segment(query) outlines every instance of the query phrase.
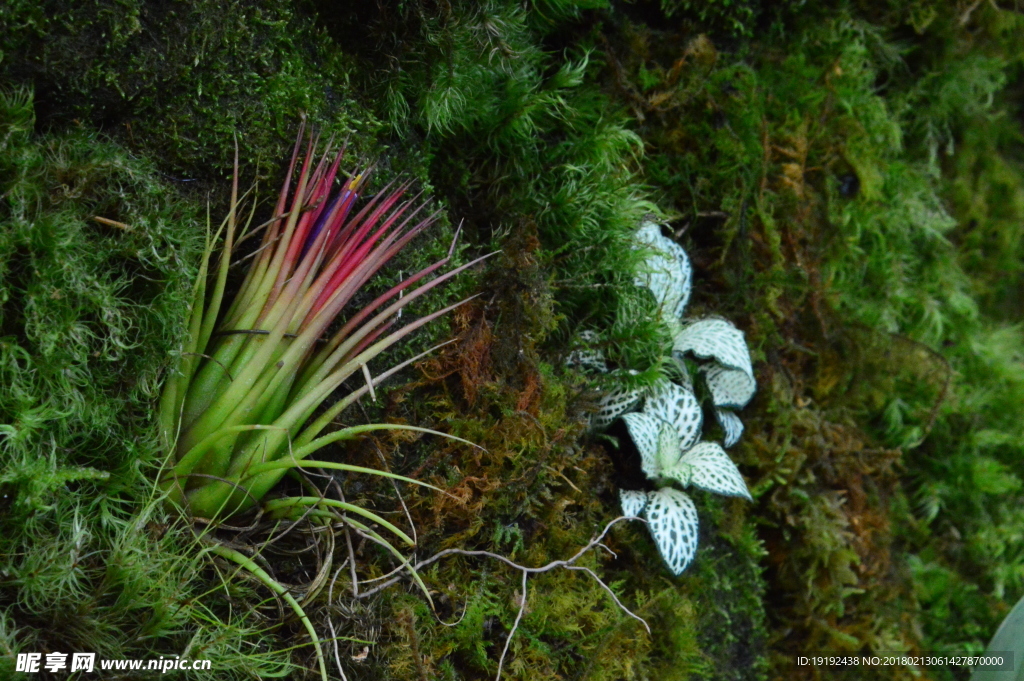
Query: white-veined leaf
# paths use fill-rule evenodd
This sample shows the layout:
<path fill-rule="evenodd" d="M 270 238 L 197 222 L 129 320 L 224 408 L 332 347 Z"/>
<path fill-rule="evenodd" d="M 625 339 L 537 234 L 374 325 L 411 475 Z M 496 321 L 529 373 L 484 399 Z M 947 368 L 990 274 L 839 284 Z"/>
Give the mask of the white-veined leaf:
<path fill-rule="evenodd" d="M 706 383 L 712 395 L 713 402 L 716 407 L 744 408 L 754 395 L 756 388 L 756 383 L 753 376 L 740 369 L 730 368 L 716 364 L 700 366 L 700 372 L 704 375 Z"/>
<path fill-rule="evenodd" d="M 680 245 L 662 235 L 660 227 L 653 222 L 646 222 L 641 226 L 636 235 L 638 240 L 656 251 L 641 266 L 642 272 L 636 277 L 636 284 L 651 290 L 663 311 L 663 316 L 669 319 L 680 319 L 689 300 L 691 289 L 692 269 L 686 252 Z"/>
<path fill-rule="evenodd" d="M 648 496 L 646 492 L 620 489 L 619 492 L 622 514 L 628 517 L 639 517 L 647 505 L 648 501 Z"/>
<path fill-rule="evenodd" d="M 661 478 L 674 481 L 685 487 L 690 485 L 692 480 L 694 470 L 692 465 L 684 460 L 680 460 L 671 466 L 664 468 L 661 472 Z"/>
<path fill-rule="evenodd" d="M 684 454 L 680 463 L 693 466 L 690 482 L 693 486 L 723 495 L 742 497 L 752 499 L 743 478 L 735 464 L 717 443 L 700 442 Z"/>
<path fill-rule="evenodd" d="M 688 368 L 685 361 L 678 354 L 674 353 L 673 354 L 672 360 L 680 374 L 676 382 L 685 389 L 693 393 L 693 382 Z M 676 334 L 672 334 L 674 339 Z"/>
<path fill-rule="evenodd" d="M 669 487 L 649 493 L 646 515 L 650 531 L 664 560 L 673 574 L 680 575 L 692 561 L 696 552 L 698 540 L 698 518 L 696 509 L 691 499 L 681 491 Z"/>
<path fill-rule="evenodd" d="M 592 370 L 601 373 L 608 373 L 608 369 L 603 352 L 598 348 L 585 347 L 589 345 L 596 344 L 599 340 L 599 336 L 594 330 L 584 330 L 577 335 L 584 346 L 572 351 L 566 359 L 566 364 L 570 366 L 577 366 L 587 370 Z"/>
<path fill-rule="evenodd" d="M 657 445 L 657 471 L 649 477 L 654 477 L 663 474 L 663 471 L 676 465 L 682 455 L 683 451 L 680 445 L 676 429 L 668 422 L 659 420 L 659 427 Z"/>
<path fill-rule="evenodd" d="M 644 412 L 665 421 L 676 429 L 678 450 L 687 449 L 699 440 L 702 423 L 702 411 L 698 402 L 692 391 L 663 378 L 658 381 L 645 401 Z"/>
<path fill-rule="evenodd" d="M 598 403 L 598 409 L 590 418 L 591 427 L 595 429 L 603 429 L 638 403 L 642 395 L 642 390 L 638 388 L 626 388 L 617 386 L 602 395 Z"/>
<path fill-rule="evenodd" d="M 603 353 L 596 349 L 585 349 L 572 350 L 565 363 L 570 366 L 576 366 L 586 370 L 592 370 L 601 373 L 608 373 L 608 368 Z"/>
<path fill-rule="evenodd" d="M 623 415 L 629 434 L 640 454 L 642 471 L 651 479 L 655 478 L 659 475 L 661 468 L 659 453 L 659 447 L 663 422 L 656 418 L 644 413 L 634 412 Z"/>
<path fill-rule="evenodd" d="M 738 416 L 733 412 L 727 409 L 717 408 L 715 412 L 716 417 L 724 432 L 724 447 L 730 447 L 736 443 L 742 434 L 744 427 L 742 422 Z"/>
<path fill-rule="evenodd" d="M 753 379 L 753 373 L 749 351 L 742 332 L 729 321 L 716 318 L 710 318 L 690 323 L 674 337 L 673 351 L 682 354 L 692 352 L 697 356 L 703 358 L 715 358 L 722 366 L 743 371 Z"/>

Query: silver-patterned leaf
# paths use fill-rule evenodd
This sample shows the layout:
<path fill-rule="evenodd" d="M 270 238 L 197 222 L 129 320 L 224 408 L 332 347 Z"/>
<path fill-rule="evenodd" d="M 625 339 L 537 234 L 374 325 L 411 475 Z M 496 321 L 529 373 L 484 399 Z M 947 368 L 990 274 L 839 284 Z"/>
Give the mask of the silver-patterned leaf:
<path fill-rule="evenodd" d="M 724 447 L 730 447 L 737 442 L 742 434 L 744 427 L 742 422 L 738 416 L 733 412 L 727 409 L 717 408 L 715 412 L 717 420 L 724 431 Z"/>
<path fill-rule="evenodd" d="M 735 464 L 717 443 L 700 442 L 683 455 L 681 462 L 692 466 L 691 484 L 696 487 L 727 496 L 736 496 L 751 499 L 746 483 Z"/>
<path fill-rule="evenodd" d="M 692 390 L 662 378 L 655 385 L 645 401 L 644 412 L 665 421 L 676 429 L 678 449 L 683 450 L 688 449 L 699 439 L 702 425 L 702 410 Z"/>
<path fill-rule="evenodd" d="M 696 509 L 691 499 L 681 491 L 668 487 L 649 494 L 646 516 L 651 533 L 665 562 L 674 575 L 680 575 L 692 561 L 696 553 L 698 541 L 698 518 Z"/>
<path fill-rule="evenodd" d="M 586 370 L 592 370 L 601 373 L 607 373 L 608 369 L 603 352 L 598 348 L 585 347 L 597 343 L 600 339 L 599 335 L 594 330 L 584 330 L 577 335 L 583 347 L 578 348 L 570 353 L 566 360 L 567 365 L 580 367 Z"/>
<path fill-rule="evenodd" d="M 693 392 L 693 382 L 689 370 L 685 361 L 679 356 L 674 353 L 672 359 L 679 373 L 679 376 L 676 382 L 685 389 Z"/>
<path fill-rule="evenodd" d="M 604 393 L 598 402 L 598 410 L 589 418 L 592 429 L 603 429 L 638 403 L 642 395 L 642 389 L 636 388 L 613 387 L 610 391 Z"/>
<path fill-rule="evenodd" d="M 657 459 L 658 469 L 650 477 L 654 477 L 663 474 L 664 470 L 675 466 L 680 459 L 684 451 L 680 446 L 678 435 L 675 428 L 667 422 L 659 420 L 659 427 L 657 449 Z"/>
<path fill-rule="evenodd" d="M 678 483 L 684 487 L 689 486 L 691 483 L 694 471 L 693 466 L 684 460 L 680 460 L 674 464 L 664 468 L 661 472 L 661 478 L 665 480 L 670 480 Z"/>
<path fill-rule="evenodd" d="M 716 364 L 700 366 L 700 371 L 704 376 L 707 385 L 711 393 L 714 405 L 720 407 L 743 408 L 752 398 L 756 389 L 756 382 L 753 376 L 740 369 L 731 368 Z"/>
<path fill-rule="evenodd" d="M 647 505 L 648 501 L 648 496 L 646 492 L 640 491 L 624 490 L 620 489 L 619 492 L 622 514 L 628 517 L 639 517 Z"/>
<path fill-rule="evenodd" d="M 645 222 L 636 233 L 638 240 L 655 251 L 641 266 L 641 272 L 636 279 L 636 284 L 651 290 L 663 311 L 663 317 L 677 319 L 681 317 L 688 302 L 691 292 L 692 268 L 685 250 L 678 244 L 662 235 L 659 226 L 652 222 Z"/>
<path fill-rule="evenodd" d="M 729 321 L 715 318 L 710 318 L 691 323 L 675 336 L 673 350 L 681 355 L 691 351 L 697 356 L 703 358 L 715 358 L 722 366 L 743 371 L 753 379 L 753 373 L 749 351 L 742 332 Z"/>
<path fill-rule="evenodd" d="M 600 373 L 608 373 L 608 368 L 603 353 L 598 349 L 583 348 L 572 351 L 566 359 L 566 365 L 579 367 L 585 370 L 591 370 Z"/>
<path fill-rule="evenodd" d="M 634 412 L 623 415 L 629 434 L 640 454 L 642 471 L 650 478 L 655 478 L 659 475 L 661 468 L 659 456 L 659 446 L 661 442 L 662 421 L 645 413 Z"/>

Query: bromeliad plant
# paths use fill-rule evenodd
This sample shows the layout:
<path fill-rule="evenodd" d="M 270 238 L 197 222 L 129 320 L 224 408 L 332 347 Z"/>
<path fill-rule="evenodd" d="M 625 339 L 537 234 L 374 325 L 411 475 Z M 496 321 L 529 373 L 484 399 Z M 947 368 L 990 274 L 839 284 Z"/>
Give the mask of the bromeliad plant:
<path fill-rule="evenodd" d="M 170 501 L 198 517 L 213 518 L 243 511 L 258 503 L 290 468 L 312 466 L 401 477 L 334 462 L 308 461 L 309 456 L 326 445 L 378 429 L 423 429 L 385 424 L 361 425 L 321 434 L 344 409 L 413 360 L 402 363 L 373 377 L 368 363 L 406 336 L 452 309 L 455 304 L 395 329 L 402 308 L 479 260 L 424 281 L 448 263 L 453 253 L 398 283 L 357 312 L 348 309 L 367 282 L 408 243 L 435 222 L 438 213 L 423 217 L 424 204 L 404 197 L 410 185 L 389 185 L 356 210 L 368 173 L 343 180 L 339 191 L 333 191 L 343 153 L 326 151 L 317 159 L 317 140 L 309 139 L 299 172 L 295 173 L 302 141 L 301 131 L 272 219 L 240 236 L 237 160 L 229 213 L 216 237 L 223 233 L 223 246 L 210 292 L 206 283 L 214 238 L 206 249 L 196 287 L 188 338 L 177 367 L 166 384 L 160 407 L 160 426 L 170 459 L 160 481 Z M 261 229 L 265 231 L 242 284 L 229 308 L 222 313 L 230 261 L 235 246 Z M 360 373 L 366 381 L 317 415 L 317 411 L 346 380 Z M 305 497 L 289 502 L 274 501 L 277 514 L 324 501 Z M 408 539 L 383 519 L 358 507 L 344 503 L 345 511 L 362 515 Z M 245 229 L 252 224 L 251 209 Z"/>
<path fill-rule="evenodd" d="M 406 278 L 355 312 L 348 309 L 369 280 L 404 247 L 436 221 L 437 213 L 423 217 L 424 203 L 403 198 L 410 185 L 389 186 L 356 208 L 369 173 L 360 173 L 335 187 L 344 150 L 317 155 L 317 140 L 310 139 L 296 175 L 303 135 L 301 129 L 272 219 L 250 230 L 254 206 L 240 234 L 237 156 L 229 214 L 205 250 L 195 290 L 186 344 L 162 394 L 158 420 L 169 459 L 159 482 L 169 501 L 196 518 L 220 519 L 260 504 L 270 519 L 307 519 L 322 524 L 341 522 L 388 549 L 406 568 L 430 601 L 429 592 L 407 559 L 372 528 L 375 523 L 412 545 L 410 536 L 377 514 L 343 500 L 317 495 L 262 499 L 290 469 L 313 467 L 384 476 L 433 487 L 393 473 L 331 461 L 313 461 L 308 458 L 324 446 L 375 430 L 402 429 L 453 437 L 424 428 L 391 424 L 363 424 L 322 434 L 337 416 L 376 385 L 423 355 L 407 360 L 373 377 L 368 364 L 408 335 L 462 303 L 457 303 L 402 326 L 396 326 L 404 307 L 483 258 L 428 279 L 452 259 L 454 240 L 447 256 Z M 250 557 L 229 546 L 211 542 L 209 550 L 249 571 L 288 603 L 311 635 L 324 681 L 328 678 L 319 638 L 297 599 Z M 264 233 L 240 288 L 226 311 L 222 311 L 234 247 L 260 230 Z M 361 373 L 364 383 L 322 410 L 325 404 L 348 379 Z M 207 283 L 213 247 L 223 234 L 223 246 L 209 292 Z"/>

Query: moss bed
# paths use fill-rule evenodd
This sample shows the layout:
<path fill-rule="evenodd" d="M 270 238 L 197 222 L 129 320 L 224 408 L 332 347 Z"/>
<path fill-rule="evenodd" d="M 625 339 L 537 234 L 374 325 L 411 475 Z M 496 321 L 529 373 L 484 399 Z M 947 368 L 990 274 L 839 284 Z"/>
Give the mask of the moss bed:
<path fill-rule="evenodd" d="M 695 265 L 692 314 L 721 314 L 745 331 L 759 385 L 739 444 L 732 450 L 755 501 L 695 494 L 702 522 L 698 558 L 681 577 L 670 576 L 642 524 L 620 524 L 580 561 L 651 627 L 649 633 L 584 572 L 556 569 L 531 577 L 524 598 L 520 573 L 492 558 L 451 555 L 422 570 L 436 610 L 409 581 L 355 597 L 347 569 L 303 602 L 328 651 L 332 678 L 363 679 L 493 679 L 527 680 L 967 679 L 968 670 L 939 667 L 831 670 L 796 664 L 807 653 L 980 652 L 1024 589 L 1024 131 L 1024 9 L 1011 2 L 674 0 L 541 0 L 329 2 L 90 0 L 83 2 L 13 0 L 0 5 L 0 673 L 6 678 L 89 678 L 85 675 L 15 673 L 17 652 L 94 652 L 105 658 L 189 657 L 211 660 L 214 673 L 176 671 L 179 678 L 318 678 L 308 635 L 266 589 L 207 553 L 191 525 L 153 500 L 161 461 L 154 414 L 162 379 L 186 331 L 188 303 L 210 216 L 224 212 L 236 139 L 246 183 L 278 184 L 300 120 L 348 144 L 350 168 L 376 162 L 376 184 L 410 177 L 444 213 L 438 227 L 389 271 L 411 271 L 447 249 L 455 225 L 462 224 L 461 261 L 492 250 L 499 254 L 413 315 L 469 294 L 482 294 L 387 358 L 396 362 L 434 341 L 456 339 L 342 419 L 400 422 L 444 430 L 481 446 L 391 433 L 332 450 L 331 457 L 422 479 L 447 494 L 352 476 L 335 477 L 347 496 L 417 530 L 417 560 L 449 548 L 493 552 L 530 567 L 570 557 L 619 514 L 617 487 L 638 472 L 627 447 L 586 432 L 595 397 L 586 378 L 564 362 L 580 328 L 604 328 L 610 361 L 641 370 L 640 383 L 657 376 L 667 342 L 632 277 L 639 257 L 628 241 L 642 217 L 652 214 L 674 231 Z M 260 553 L 274 577 L 303 595 L 326 561 L 300 531 Z M 336 565 L 353 556 L 363 577 L 383 576 L 394 568 L 386 552 L 338 536 Z M 216 536 L 255 547 L 260 539 L 222 527 Z"/>

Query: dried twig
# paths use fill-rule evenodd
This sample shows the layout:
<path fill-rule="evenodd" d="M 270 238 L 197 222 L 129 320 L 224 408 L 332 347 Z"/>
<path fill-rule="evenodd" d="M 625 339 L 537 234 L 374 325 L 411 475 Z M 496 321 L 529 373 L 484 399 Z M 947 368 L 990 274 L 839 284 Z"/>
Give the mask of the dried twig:
<path fill-rule="evenodd" d="M 338 642 L 338 638 L 331 617 L 327 616 L 327 621 L 331 634 L 336 665 L 340 674 L 342 681 L 348 681 L 341 662 Z M 347 558 L 346 560 L 335 572 L 329 584 L 328 591 L 328 604 L 333 604 L 333 590 L 335 582 L 339 574 L 349 561 Z"/>
<path fill-rule="evenodd" d="M 980 6 L 984 0 L 975 0 L 959 18 L 959 23 L 961 27 L 966 26 L 970 22 L 971 16 L 978 6 Z"/>
<path fill-rule="evenodd" d="M 415 524 L 402 495 L 399 487 L 395 479 L 389 478 L 396 495 L 401 505 L 411 529 L 411 536 L 414 543 L 418 543 L 418 539 Z M 390 473 L 391 472 L 386 459 L 378 444 L 374 440 L 373 445 L 385 471 Z"/>
<path fill-rule="evenodd" d="M 518 564 L 506 557 L 492 552 L 479 550 L 473 551 L 453 548 L 444 550 L 415 564 L 413 570 L 418 571 L 446 556 L 455 555 L 493 558 L 522 572 L 522 587 L 520 609 L 507 638 L 504 649 L 499 660 L 498 675 L 495 681 L 500 681 L 504 660 L 515 632 L 525 611 L 527 596 L 526 588 L 528 576 L 532 574 L 538 574 L 561 568 L 585 572 L 599 584 L 611 597 L 613 601 L 624 613 L 640 622 L 650 634 L 651 629 L 645 620 L 626 608 L 610 587 L 590 568 L 573 564 L 590 550 L 599 547 L 611 551 L 601 542 L 613 526 L 622 520 L 636 520 L 637 518 L 622 516 L 611 520 L 599 535 L 593 539 L 569 559 L 557 560 L 540 567 L 529 567 Z M 403 578 L 399 575 L 371 589 L 362 591 L 356 597 L 363 598 L 371 596 L 393 585 Z"/>
<path fill-rule="evenodd" d="M 522 581 L 520 607 L 513 625 L 506 638 L 505 645 L 499 660 L 498 671 L 496 677 L 496 681 L 500 681 L 504 660 L 510 646 L 511 641 L 525 611 L 527 599 L 527 590 L 526 592 L 528 574 L 526 570 L 522 571 Z"/>

